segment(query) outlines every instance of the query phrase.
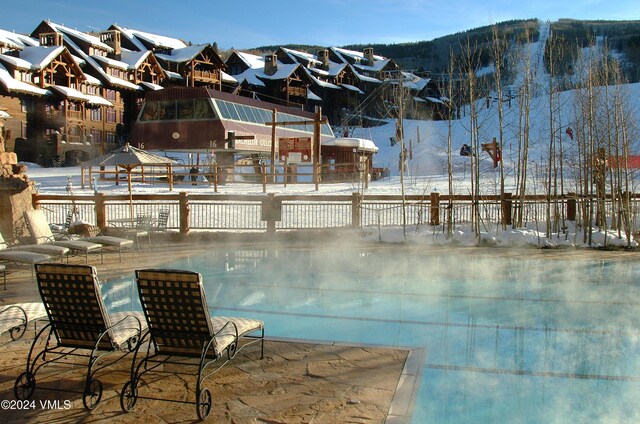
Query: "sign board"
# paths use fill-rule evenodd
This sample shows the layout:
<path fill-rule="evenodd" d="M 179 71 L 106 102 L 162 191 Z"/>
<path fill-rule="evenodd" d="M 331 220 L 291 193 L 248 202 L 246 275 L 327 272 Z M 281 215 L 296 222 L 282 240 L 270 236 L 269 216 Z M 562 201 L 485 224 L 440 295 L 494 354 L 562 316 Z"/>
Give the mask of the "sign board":
<path fill-rule="evenodd" d="M 262 221 L 282 221 L 282 200 L 278 199 L 267 198 L 267 199 L 262 200 L 261 215 Z"/>
<path fill-rule="evenodd" d="M 279 157 L 282 162 L 286 161 L 289 163 L 310 163 L 312 159 L 311 148 L 311 138 L 307 137 L 294 138 L 279 138 Z"/>

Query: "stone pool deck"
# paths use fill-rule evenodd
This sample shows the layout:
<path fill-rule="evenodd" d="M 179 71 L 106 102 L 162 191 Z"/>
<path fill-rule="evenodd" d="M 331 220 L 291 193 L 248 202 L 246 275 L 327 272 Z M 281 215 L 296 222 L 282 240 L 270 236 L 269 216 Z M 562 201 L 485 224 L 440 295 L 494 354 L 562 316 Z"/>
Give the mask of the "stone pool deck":
<path fill-rule="evenodd" d="M 242 351 L 216 375 L 208 386 L 213 394 L 214 406 L 207 422 L 229 423 L 407 423 L 410 419 L 410 411 L 415 392 L 421 354 L 405 349 L 315 343 L 302 341 L 269 339 L 265 343 L 265 358 L 259 361 L 259 348 L 252 346 Z M 24 371 L 33 331 L 29 331 L 23 339 L 0 346 L 0 421 L 27 423 L 100 423 L 176 423 L 197 421 L 195 405 L 143 399 L 139 399 L 133 412 L 126 414 L 120 410 L 119 394 L 128 377 L 131 356 L 126 357 L 99 375 L 104 388 L 103 399 L 94 411 L 86 411 L 83 407 L 81 394 L 66 391 L 81 391 L 84 367 L 48 365 L 37 374 L 37 388 L 30 404 L 6 404 L 14 400 L 13 389 L 15 378 Z M 132 273 L 137 268 L 158 266 L 181 257 L 193 255 L 215 245 L 195 245 L 191 243 L 172 243 L 125 253 L 121 263 L 116 252 L 105 253 L 103 265 L 98 255 L 89 256 L 89 263 L 95 266 L 101 279 Z M 167 374 L 149 376 L 149 387 L 140 389 L 140 396 L 161 397 L 194 401 L 195 377 L 185 374 L 193 369 L 166 366 Z M 10 268 L 7 279 L 7 291 L 0 289 L 0 307 L 8 304 L 40 300 L 30 268 L 19 269 Z M 84 264 L 84 257 L 71 257 L 70 263 Z M 40 390 L 42 386 L 56 390 Z"/>

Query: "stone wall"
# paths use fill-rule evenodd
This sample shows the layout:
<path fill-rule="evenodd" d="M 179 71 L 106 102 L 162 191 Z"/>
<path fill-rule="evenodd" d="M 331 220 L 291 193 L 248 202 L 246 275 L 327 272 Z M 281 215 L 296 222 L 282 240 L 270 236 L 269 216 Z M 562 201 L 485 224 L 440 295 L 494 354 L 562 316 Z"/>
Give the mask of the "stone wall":
<path fill-rule="evenodd" d="M 23 217 L 23 211 L 32 209 L 32 184 L 29 180 L 27 174 L 27 167 L 18 163 L 17 155 L 13 152 L 6 152 L 5 149 L 2 125 L 0 123 L 0 230 L 5 240 L 11 240 L 29 235 Z"/>

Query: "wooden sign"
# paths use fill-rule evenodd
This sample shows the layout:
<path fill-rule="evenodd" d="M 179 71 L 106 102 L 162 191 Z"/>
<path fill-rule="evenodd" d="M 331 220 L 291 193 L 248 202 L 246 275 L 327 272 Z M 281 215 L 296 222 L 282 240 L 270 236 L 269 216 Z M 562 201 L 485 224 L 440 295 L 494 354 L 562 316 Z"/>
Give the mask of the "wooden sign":
<path fill-rule="evenodd" d="M 294 163 L 310 163 L 312 159 L 311 144 L 311 138 L 279 138 L 279 158 L 281 162 Z"/>

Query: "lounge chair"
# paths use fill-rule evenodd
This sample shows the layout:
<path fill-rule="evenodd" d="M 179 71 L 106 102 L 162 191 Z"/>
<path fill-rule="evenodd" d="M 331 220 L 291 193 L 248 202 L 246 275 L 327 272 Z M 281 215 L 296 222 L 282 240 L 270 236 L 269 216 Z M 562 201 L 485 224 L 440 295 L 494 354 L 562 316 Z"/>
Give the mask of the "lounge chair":
<path fill-rule="evenodd" d="M 10 250 L 8 245 L 3 239 L 0 243 L 0 261 L 11 263 L 31 265 L 32 266 L 37 263 L 52 261 L 52 256 L 44 254 L 26 251 Z M 6 274 L 4 274 L 4 287 L 6 290 Z M 2 270 L 6 273 L 6 269 Z"/>
<path fill-rule="evenodd" d="M 39 291 L 49 318 L 49 323 L 37 333 L 28 355 L 26 369 L 16 380 L 13 391 L 18 400 L 30 399 L 36 389 L 36 374 L 44 366 L 53 362 L 72 365 L 88 366 L 82 393 L 84 407 L 91 410 L 98 404 L 102 396 L 102 384 L 95 376 L 97 372 L 122 358 L 122 354 L 108 363 L 105 357 L 109 354 L 120 351 L 126 353 L 131 353 L 145 328 L 143 315 L 139 312 L 123 312 L 107 314 L 100 290 L 100 284 L 94 267 L 85 265 L 52 264 L 48 263 L 35 265 Z M 75 360 L 78 357 L 88 358 L 88 365 Z"/>
<path fill-rule="evenodd" d="M 138 388 L 144 375 L 165 363 L 198 366 L 195 396 L 195 403 L 198 418 L 202 420 L 209 415 L 212 403 L 211 392 L 204 385 L 205 380 L 225 365 L 242 347 L 257 342 L 261 342 L 261 359 L 264 355 L 264 325 L 262 321 L 252 319 L 211 316 L 209 310 L 200 274 L 195 272 L 172 270 L 138 270 L 135 275 L 141 304 L 149 329 L 139 342 L 132 363 L 131 380 L 125 384 L 120 397 L 121 406 L 124 411 L 130 411 L 135 405 L 138 398 Z M 223 363 L 216 363 L 219 358 Z M 136 359 L 142 357 L 137 364 Z"/>
<path fill-rule="evenodd" d="M 38 253 L 51 256 L 59 256 L 61 263 L 66 256 L 67 258 L 70 249 L 66 247 L 48 244 L 30 244 L 26 245 L 20 244 L 10 244 L 5 241 L 1 233 L 0 234 L 0 249 L 6 249 L 8 248 L 12 251 L 24 251 Z"/>
<path fill-rule="evenodd" d="M 12 340 L 16 340 L 23 336 L 27 328 L 28 324 L 47 317 L 47 313 L 42 302 L 32 302 L 30 303 L 15 304 L 0 308 L 0 336 L 9 333 Z"/>
<path fill-rule="evenodd" d="M 67 247 L 72 251 L 79 253 L 84 253 L 85 257 L 85 263 L 88 263 L 88 254 L 92 252 L 100 252 L 102 263 L 102 245 L 94 242 L 79 240 L 56 240 L 52 232 L 45 216 L 41 210 L 32 210 L 23 212 L 31 235 L 34 240 L 35 244 L 47 244 Z"/>

